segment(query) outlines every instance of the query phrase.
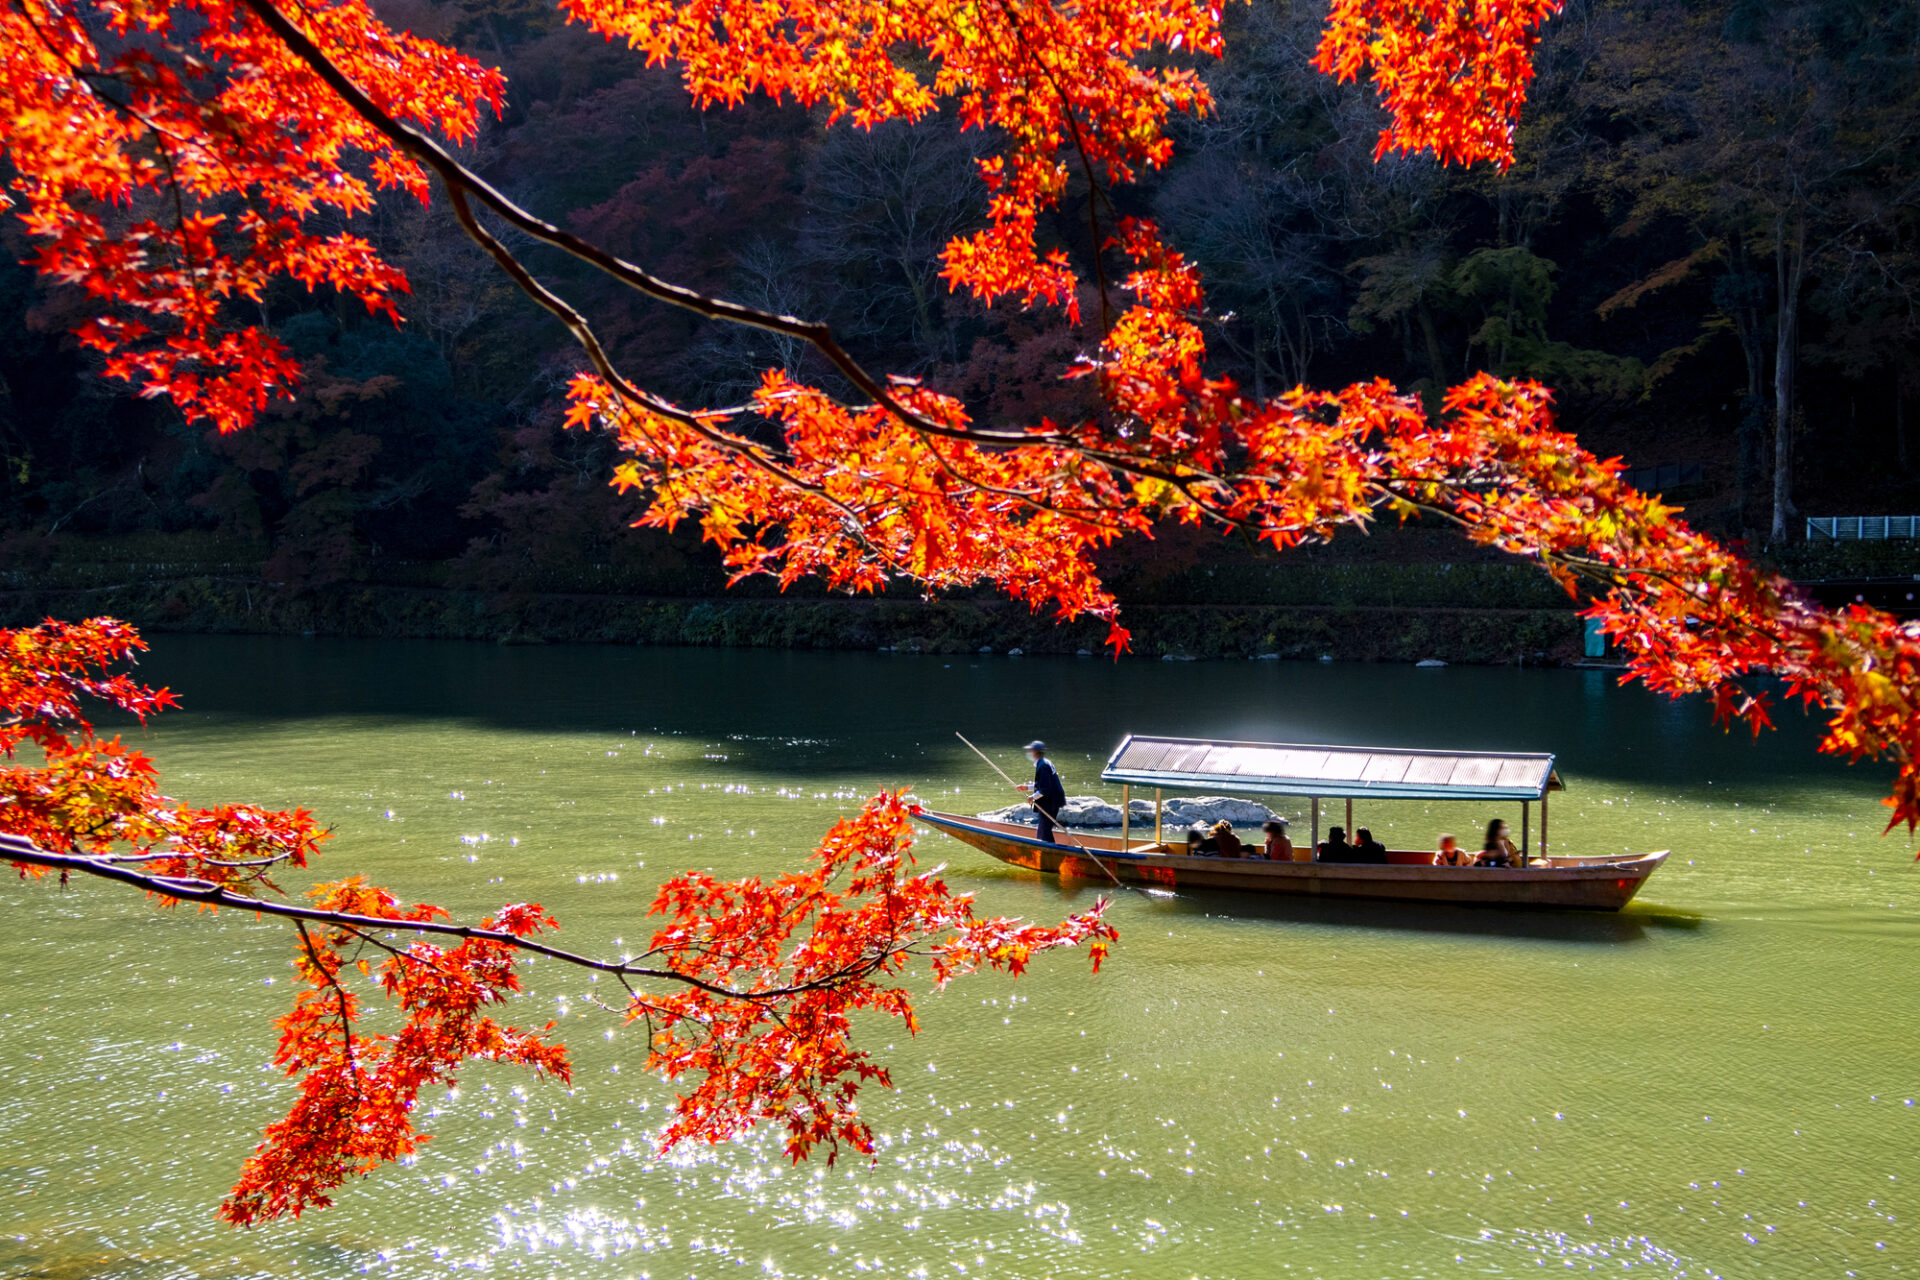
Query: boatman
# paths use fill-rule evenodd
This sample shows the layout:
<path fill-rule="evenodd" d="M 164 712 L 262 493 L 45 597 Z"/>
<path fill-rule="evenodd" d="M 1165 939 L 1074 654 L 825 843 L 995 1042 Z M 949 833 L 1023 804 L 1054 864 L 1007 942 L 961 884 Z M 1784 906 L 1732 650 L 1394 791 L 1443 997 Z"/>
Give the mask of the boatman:
<path fill-rule="evenodd" d="M 1063 785 L 1055 769 L 1045 755 L 1046 748 L 1043 742 L 1036 740 L 1027 745 L 1025 752 L 1035 767 L 1034 782 L 1028 785 L 1022 785 L 1020 789 L 1028 793 L 1037 814 L 1038 838 L 1043 842 L 1054 843 L 1054 827 L 1066 799 Z"/>

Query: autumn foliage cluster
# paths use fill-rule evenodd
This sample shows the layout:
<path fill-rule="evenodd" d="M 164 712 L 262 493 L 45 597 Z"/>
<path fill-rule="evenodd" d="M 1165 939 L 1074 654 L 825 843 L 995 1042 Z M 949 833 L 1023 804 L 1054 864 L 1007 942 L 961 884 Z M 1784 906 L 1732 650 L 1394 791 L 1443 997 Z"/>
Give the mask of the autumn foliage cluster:
<path fill-rule="evenodd" d="M 0 758 L 12 763 L 24 747 L 40 756 L 39 765 L 0 768 L 0 807 L 4 831 L 48 851 L 133 867 L 157 879 L 183 878 L 225 887 L 274 890 L 268 875 L 274 867 L 304 868 L 327 834 L 308 811 L 277 812 L 239 803 L 199 809 L 163 796 L 155 763 L 117 737 L 101 738 L 88 718 L 91 703 L 103 704 L 141 720 L 177 704 L 168 690 L 144 687 L 121 668 L 146 647 L 132 628 L 106 618 L 78 624 L 51 622 L 30 630 L 0 630 Z"/>
<path fill-rule="evenodd" d="M 890 1086 L 888 1071 L 853 1041 L 853 1015 L 869 1011 L 899 1020 L 911 1034 L 919 1028 L 908 994 L 892 983 L 915 954 L 923 954 L 938 985 L 986 969 L 1018 976 L 1040 951 L 1085 945 L 1096 973 L 1116 935 L 1099 908 L 1051 927 L 973 915 L 969 897 L 955 894 L 937 875 L 912 871 L 911 807 L 902 794 L 882 794 L 827 833 L 806 868 L 765 883 L 756 879 L 724 882 L 690 871 L 662 885 L 654 911 L 670 920 L 654 936 L 648 955 L 686 980 L 677 991 L 635 996 L 626 1013 L 650 1031 L 650 1064 L 672 1081 L 691 1076 L 692 1088 L 677 1099 L 663 1141 L 722 1141 L 763 1120 L 785 1130 L 785 1150 L 797 1162 L 822 1145 L 872 1150 L 872 1132 L 854 1105 L 858 1087 L 869 1080 Z"/>
<path fill-rule="evenodd" d="M 298 364 L 262 326 L 237 320 L 237 304 L 258 303 L 271 279 L 283 276 L 359 298 L 368 308 L 396 316 L 391 297 L 407 283 L 360 235 L 313 228 L 369 210 L 374 186 L 401 185 L 426 198 L 425 176 L 325 89 L 237 3 L 74 5 L 21 0 L 0 11 L 0 98 L 8 123 L 2 147 L 14 174 L 0 200 L 15 206 L 37 243 L 36 268 L 85 291 L 100 307 L 79 336 L 107 356 L 109 371 L 226 430 L 239 429 L 300 380 Z M 350 73 L 381 85 L 390 110 L 457 140 L 473 135 L 480 109 L 498 107 L 500 77 L 432 43 L 386 29 L 362 3 L 306 11 L 332 54 Z"/>
<path fill-rule="evenodd" d="M 944 280 L 988 305 L 1100 309 L 1098 343 L 1060 372 L 1094 389 L 1095 411 L 1009 430 L 979 425 L 958 399 L 863 366 L 825 325 L 695 292 L 544 220 L 491 187 L 451 151 L 502 98 L 497 74 L 432 42 L 387 29 L 361 0 L 278 7 L 273 0 L 14 0 L 0 12 L 0 98 L 8 195 L 34 238 L 39 269 L 88 293 L 97 312 L 81 331 L 114 373 L 224 431 L 243 430 L 301 371 L 246 310 L 278 276 L 387 312 L 404 279 L 343 225 L 384 186 L 428 196 L 429 177 L 506 278 L 575 335 L 584 361 L 570 388 L 573 426 L 612 433 L 627 456 L 616 483 L 644 495 L 643 522 L 697 521 L 739 574 L 818 575 L 849 591 L 904 577 L 933 590 L 986 583 L 1042 609 L 1109 619 L 1116 648 L 1128 639 L 1092 553 L 1172 519 L 1287 547 L 1383 518 L 1441 520 L 1479 542 L 1534 560 L 1576 594 L 1629 655 L 1631 675 L 1666 693 L 1713 692 L 1723 713 L 1764 724 L 1766 701 L 1740 681 L 1770 674 L 1830 716 L 1826 750 L 1894 761 L 1893 821 L 1920 820 L 1919 637 L 1869 609 L 1823 613 L 1697 532 L 1554 426 L 1546 388 L 1482 375 L 1448 391 L 1437 411 L 1383 381 L 1257 399 L 1208 371 L 1200 275 L 1150 221 L 1119 216 L 1107 192 L 1168 161 L 1172 119 L 1210 108 L 1195 62 L 1221 51 L 1218 8 L 1189 0 L 930 0 L 566 0 L 571 18 L 681 72 L 696 103 L 735 105 L 754 93 L 797 102 L 857 128 L 951 109 L 992 141 L 979 166 L 988 220 L 945 248 Z M 544 1033 L 497 1025 L 487 1012 L 513 992 L 516 955 L 558 955 L 636 983 L 628 1014 L 649 1023 L 654 1068 L 692 1081 L 666 1137 L 720 1140 L 761 1119 L 783 1125 L 796 1158 L 820 1144 L 869 1145 L 852 1098 L 885 1071 L 850 1041 L 850 1016 L 864 1009 L 912 1020 L 895 976 L 910 956 L 926 955 L 942 980 L 984 965 L 1017 972 L 1034 951 L 1111 937 L 1096 913 L 1049 928 L 980 920 L 936 878 L 910 872 L 900 801 L 884 796 L 828 836 L 807 870 L 768 884 L 681 877 L 661 891 L 662 926 L 645 957 L 604 963 L 556 951 L 539 907 L 511 907 L 470 928 L 349 879 L 321 888 L 310 906 L 253 896 L 243 905 L 296 921 L 304 991 L 282 1025 L 281 1063 L 301 1081 L 300 1101 L 253 1158 L 226 1212 L 243 1223 L 321 1203 L 341 1180 L 411 1149 L 410 1100 L 475 1056 L 564 1075 L 565 1059 Z M 183 811 L 153 792 L 149 765 L 81 727 L 75 751 L 5 775 L 25 833 L 48 851 L 22 865 L 108 876 L 171 900 L 226 905 L 269 889 L 266 866 L 303 863 L 320 835 L 305 815 Z M 1434 152 L 1443 162 L 1509 164 L 1539 32 L 1555 0 L 1335 0 L 1317 64 L 1337 77 L 1371 76 L 1388 114 L 1380 149 Z M 528 269 L 513 246 L 531 240 L 566 253 L 623 290 L 812 347 L 835 373 L 817 386 L 771 369 L 746 404 L 680 405 L 622 373 L 583 306 Z M 135 642 L 110 624 L 8 633 L 15 740 L 55 741 L 81 692 L 150 712 L 165 698 L 99 673 Z M 1097 253 L 1079 264 L 1037 230 L 1080 180 Z M 362 963 L 378 974 L 402 1029 L 370 1035 L 339 977 Z"/>

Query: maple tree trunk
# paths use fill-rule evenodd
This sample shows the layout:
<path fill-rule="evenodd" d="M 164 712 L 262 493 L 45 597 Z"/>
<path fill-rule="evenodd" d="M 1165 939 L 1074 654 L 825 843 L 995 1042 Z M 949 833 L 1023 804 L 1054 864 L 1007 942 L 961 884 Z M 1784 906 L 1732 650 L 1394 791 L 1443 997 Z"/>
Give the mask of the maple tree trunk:
<path fill-rule="evenodd" d="M 1904 395 L 1896 384 L 1894 402 L 1897 463 L 1899 469 L 1903 474 L 1909 471 L 1909 459 L 1908 444 L 1904 411 Z"/>
<path fill-rule="evenodd" d="M 1798 512 L 1792 501 L 1792 426 L 1793 392 L 1797 349 L 1798 305 L 1805 272 L 1805 220 L 1797 217 L 1791 244 L 1785 231 L 1786 215 L 1782 215 L 1776 227 L 1776 274 L 1778 290 L 1778 317 L 1774 371 L 1774 451 L 1773 508 L 1770 541 L 1781 542 L 1789 537 L 1789 519 Z"/>
<path fill-rule="evenodd" d="M 1432 315 L 1425 304 L 1421 303 L 1414 309 L 1424 342 L 1433 388 L 1427 397 L 1430 411 L 1437 410 L 1442 395 L 1449 381 L 1443 351 Z"/>

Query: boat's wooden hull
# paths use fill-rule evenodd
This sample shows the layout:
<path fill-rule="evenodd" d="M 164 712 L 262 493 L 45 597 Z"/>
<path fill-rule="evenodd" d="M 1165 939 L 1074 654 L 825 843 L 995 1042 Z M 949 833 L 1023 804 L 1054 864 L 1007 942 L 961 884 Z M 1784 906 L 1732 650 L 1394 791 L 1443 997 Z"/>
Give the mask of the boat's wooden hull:
<path fill-rule="evenodd" d="M 1615 858 L 1557 857 L 1521 868 L 1496 868 L 1269 861 L 1263 858 L 1230 859 L 1154 851 L 1165 847 L 1136 843 L 1125 849 L 1118 838 L 1076 834 L 1052 845 L 1039 841 L 1032 827 L 924 810 L 916 815 L 931 826 L 1012 865 L 1047 874 L 1111 884 L 1107 869 L 1121 882 L 1170 890 L 1201 889 L 1353 899 L 1369 899 L 1612 911 L 1620 910 L 1667 857 L 1666 851 Z"/>

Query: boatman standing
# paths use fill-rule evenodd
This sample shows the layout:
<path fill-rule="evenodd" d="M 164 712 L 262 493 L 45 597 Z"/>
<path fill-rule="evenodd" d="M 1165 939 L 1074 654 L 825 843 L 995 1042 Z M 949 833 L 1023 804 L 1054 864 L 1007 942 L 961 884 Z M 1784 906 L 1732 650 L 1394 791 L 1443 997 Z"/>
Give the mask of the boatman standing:
<path fill-rule="evenodd" d="M 1035 740 L 1025 748 L 1028 757 L 1035 765 L 1034 783 L 1021 787 L 1030 797 L 1037 814 L 1039 840 L 1049 843 L 1054 843 L 1054 826 L 1066 799 L 1063 785 L 1055 769 L 1045 755 L 1046 748 L 1043 742 Z"/>

